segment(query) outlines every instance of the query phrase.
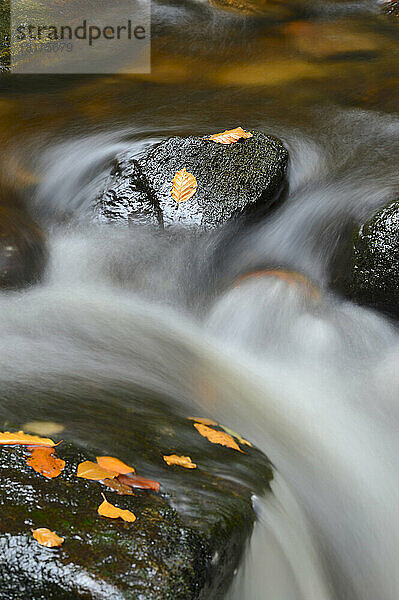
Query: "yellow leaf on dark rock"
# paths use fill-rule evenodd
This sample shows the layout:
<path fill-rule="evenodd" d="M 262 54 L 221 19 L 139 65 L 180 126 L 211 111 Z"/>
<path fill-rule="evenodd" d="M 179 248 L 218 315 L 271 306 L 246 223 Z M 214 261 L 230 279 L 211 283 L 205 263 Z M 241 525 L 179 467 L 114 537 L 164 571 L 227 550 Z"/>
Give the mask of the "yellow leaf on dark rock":
<path fill-rule="evenodd" d="M 96 458 L 98 464 L 103 468 L 110 471 L 113 471 L 119 474 L 135 473 L 135 469 L 125 463 L 119 459 L 111 456 L 101 456 Z"/>
<path fill-rule="evenodd" d="M 31 533 L 38 543 L 46 547 L 57 547 L 61 546 L 64 541 L 64 538 L 60 537 L 56 534 L 50 530 L 46 528 L 38 528 Z"/>
<path fill-rule="evenodd" d="M 236 142 L 240 139 L 246 139 L 254 136 L 253 134 L 244 130 L 241 126 L 231 130 L 227 130 L 221 133 L 215 134 L 205 139 L 213 141 L 217 143 L 226 144 L 231 144 Z"/>
<path fill-rule="evenodd" d="M 27 460 L 27 464 L 33 468 L 37 472 L 48 478 L 54 478 L 58 476 L 65 467 L 65 461 L 56 456 L 54 448 L 50 447 L 34 446 L 27 447 L 31 453 Z"/>
<path fill-rule="evenodd" d="M 189 199 L 195 194 L 197 187 L 197 183 L 196 179 L 193 174 L 187 172 L 186 167 L 177 172 L 173 179 L 172 183 L 172 187 L 171 194 L 174 200 L 178 203 L 185 201 Z"/>
<path fill-rule="evenodd" d="M 213 420 L 208 418 L 202 418 L 190 417 L 189 419 L 198 423 L 205 425 L 215 426 L 219 425 Z"/>
<path fill-rule="evenodd" d="M 78 465 L 76 476 L 78 477 L 97 481 L 105 479 L 111 479 L 116 477 L 119 473 L 105 469 L 96 463 L 89 461 L 84 461 Z"/>
<path fill-rule="evenodd" d="M 119 518 L 123 519 L 125 521 L 129 522 L 133 522 L 136 520 L 136 516 L 130 511 L 126 509 L 127 510 L 120 509 L 113 505 L 107 501 L 104 495 L 103 496 L 104 500 L 99 507 L 97 511 L 99 515 L 114 519 Z"/>
<path fill-rule="evenodd" d="M 22 431 L 12 433 L 10 432 L 4 432 L 0 433 L 0 444 L 5 445 L 29 445 L 50 446 L 54 446 L 56 445 L 54 441 L 47 438 L 43 438 L 33 435 L 26 434 Z"/>
<path fill-rule="evenodd" d="M 231 448 L 236 450 L 240 452 L 243 452 L 233 438 L 233 437 L 228 434 L 223 432 L 217 431 L 207 426 L 198 423 L 194 423 L 194 426 L 201 435 L 209 440 L 210 442 Z"/>
<path fill-rule="evenodd" d="M 168 465 L 175 465 L 184 467 L 189 469 L 193 469 L 197 467 L 197 465 L 190 460 L 192 459 L 188 456 L 168 455 L 170 456 L 163 456 L 163 458 Z"/>
<path fill-rule="evenodd" d="M 239 434 L 225 426 L 221 425 L 221 428 L 227 433 L 232 436 L 236 438 L 240 444 L 247 445 L 250 447 L 252 447 L 252 443 L 246 440 Z"/>

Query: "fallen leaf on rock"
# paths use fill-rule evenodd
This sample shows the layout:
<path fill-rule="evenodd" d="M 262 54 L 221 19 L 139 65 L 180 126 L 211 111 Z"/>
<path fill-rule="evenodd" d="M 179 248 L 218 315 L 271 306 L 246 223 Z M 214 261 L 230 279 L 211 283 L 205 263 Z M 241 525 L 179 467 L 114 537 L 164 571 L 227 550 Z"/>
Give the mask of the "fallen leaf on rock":
<path fill-rule="evenodd" d="M 31 453 L 27 460 L 27 464 L 33 468 L 37 472 L 48 478 L 55 478 L 61 473 L 65 466 L 65 461 L 56 456 L 54 448 L 50 447 L 34 446 L 27 446 Z"/>
<path fill-rule="evenodd" d="M 170 456 L 163 456 L 163 458 L 168 465 L 175 465 L 184 467 L 189 469 L 193 469 L 197 467 L 197 465 L 190 460 L 192 459 L 188 456 L 168 455 Z"/>
<path fill-rule="evenodd" d="M 105 479 L 100 481 L 106 486 L 114 491 L 119 495 L 133 495 L 134 497 L 134 493 L 130 487 L 121 482 L 117 479 Z"/>
<path fill-rule="evenodd" d="M 24 424 L 23 427 L 26 430 L 38 435 L 53 435 L 61 432 L 65 429 L 63 425 L 52 421 L 32 421 Z"/>
<path fill-rule="evenodd" d="M 102 456 L 97 458 L 97 463 L 103 468 L 110 471 L 113 471 L 119 474 L 135 473 L 135 469 L 125 463 L 119 459 L 111 456 Z"/>
<path fill-rule="evenodd" d="M 102 495 L 104 500 L 99 507 L 97 511 L 99 515 L 104 516 L 110 518 L 121 518 L 125 521 L 129 522 L 133 522 L 136 520 L 136 516 L 130 511 L 126 509 L 124 510 L 116 507 L 107 501 L 104 495 Z"/>
<path fill-rule="evenodd" d="M 198 423 L 205 425 L 217 426 L 219 424 L 214 421 L 214 420 L 206 418 L 200 418 L 190 417 L 189 419 Z"/>
<path fill-rule="evenodd" d="M 201 435 L 206 438 L 211 442 L 217 444 L 231 448 L 243 453 L 243 452 L 231 435 L 223 432 L 217 431 L 209 427 L 202 424 L 194 423 L 194 426 Z"/>
<path fill-rule="evenodd" d="M 148 479 L 135 475 L 118 475 L 118 480 L 122 483 L 133 488 L 142 489 L 149 489 L 158 492 L 160 488 L 160 484 L 156 481 Z"/>
<path fill-rule="evenodd" d="M 246 139 L 254 136 L 253 134 L 244 130 L 241 126 L 231 130 L 227 130 L 221 133 L 215 134 L 209 137 L 205 138 L 206 139 L 213 141 L 217 143 L 226 144 L 231 144 L 236 142 L 240 139 Z"/>
<path fill-rule="evenodd" d="M 183 168 L 175 174 L 172 182 L 173 186 L 172 187 L 171 194 L 174 200 L 178 203 L 180 203 L 189 199 L 195 194 L 197 187 L 197 183 L 196 179 L 193 174 L 187 172 L 186 168 Z"/>
<path fill-rule="evenodd" d="M 239 434 L 225 426 L 221 425 L 221 428 L 227 433 L 232 436 L 236 438 L 240 444 L 247 445 L 250 447 L 252 447 L 252 443 L 246 440 Z"/>
<path fill-rule="evenodd" d="M 89 461 L 84 461 L 78 465 L 76 476 L 78 477 L 97 481 L 106 479 L 110 479 L 114 478 L 118 475 L 116 472 L 105 469 L 96 463 Z"/>
<path fill-rule="evenodd" d="M 57 547 L 61 546 L 65 539 L 56 534 L 50 530 L 46 528 L 38 528 L 31 533 L 38 543 L 46 547 Z"/>
<path fill-rule="evenodd" d="M 0 433 L 0 444 L 5 445 L 29 445 L 50 446 L 54 446 L 56 445 L 54 441 L 48 438 L 42 438 L 37 436 L 26 434 L 22 431 L 12 433 L 10 432 L 4 432 Z"/>

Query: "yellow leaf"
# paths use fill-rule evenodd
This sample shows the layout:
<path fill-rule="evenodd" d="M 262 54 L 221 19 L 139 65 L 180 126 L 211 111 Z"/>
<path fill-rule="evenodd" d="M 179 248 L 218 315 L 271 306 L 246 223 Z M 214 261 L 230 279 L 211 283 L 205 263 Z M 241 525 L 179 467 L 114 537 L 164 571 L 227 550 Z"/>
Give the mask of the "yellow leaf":
<path fill-rule="evenodd" d="M 107 470 L 113 471 L 119 474 L 135 473 L 135 469 L 125 463 L 119 459 L 111 456 L 102 456 L 97 458 L 97 463 L 103 468 Z"/>
<path fill-rule="evenodd" d="M 97 511 L 99 515 L 104 516 L 110 518 L 121 518 L 125 521 L 129 522 L 133 522 L 136 520 L 136 516 L 132 512 L 128 510 L 123 510 L 116 507 L 107 501 L 104 495 L 102 495 L 104 500 L 99 507 Z"/>
<path fill-rule="evenodd" d="M 250 447 L 252 447 L 252 446 L 251 442 L 248 441 L 241 437 L 241 435 L 226 427 L 222 425 L 221 424 L 221 428 L 227 433 L 232 436 L 236 438 L 240 444 L 247 445 Z"/>
<path fill-rule="evenodd" d="M 24 424 L 23 427 L 27 430 L 38 435 L 53 435 L 61 432 L 65 429 L 63 425 L 52 421 L 32 421 Z"/>
<path fill-rule="evenodd" d="M 221 133 L 215 134 L 205 139 L 213 141 L 217 143 L 226 144 L 231 144 L 236 142 L 240 139 L 246 139 L 254 136 L 253 134 L 244 130 L 243 128 L 239 127 L 231 130 L 227 130 Z"/>
<path fill-rule="evenodd" d="M 233 437 L 226 433 L 215 430 L 202 424 L 194 423 L 194 426 L 201 435 L 206 438 L 213 443 L 218 444 L 243 452 L 233 438 Z"/>
<path fill-rule="evenodd" d="M 197 183 L 196 179 L 193 174 L 187 172 L 186 168 L 184 168 L 177 172 L 174 177 L 172 182 L 173 186 L 172 187 L 171 194 L 174 200 L 178 203 L 185 201 L 189 199 L 195 194 L 197 187 Z"/>
<path fill-rule="evenodd" d="M 190 460 L 192 459 L 188 456 L 168 455 L 170 456 L 163 456 L 163 458 L 168 465 L 176 465 L 184 467 L 189 469 L 193 469 L 197 467 L 197 465 Z"/>
<path fill-rule="evenodd" d="M 31 445 L 50 446 L 54 446 L 56 445 L 54 441 L 50 439 L 26 434 L 22 431 L 12 433 L 10 432 L 4 432 L 0 433 L 0 444 L 5 445 Z"/>
<path fill-rule="evenodd" d="M 53 478 L 58 476 L 65 467 L 65 461 L 56 456 L 54 448 L 50 447 L 33 446 L 29 448 L 31 453 L 27 460 L 27 464 L 33 468 L 37 472 L 48 478 Z"/>
<path fill-rule="evenodd" d="M 38 542 L 40 544 L 46 547 L 57 547 L 61 546 L 64 541 L 64 538 L 60 537 L 56 534 L 50 530 L 46 528 L 39 528 L 32 532 L 33 536 Z"/>
<path fill-rule="evenodd" d="M 218 424 L 214 421 L 212 419 L 204 418 L 198 418 L 190 417 L 189 419 L 198 423 L 205 425 L 217 426 Z"/>
<path fill-rule="evenodd" d="M 78 465 L 76 476 L 78 477 L 92 480 L 96 480 L 111 479 L 116 477 L 119 473 L 105 469 L 99 465 L 91 461 L 84 461 Z"/>

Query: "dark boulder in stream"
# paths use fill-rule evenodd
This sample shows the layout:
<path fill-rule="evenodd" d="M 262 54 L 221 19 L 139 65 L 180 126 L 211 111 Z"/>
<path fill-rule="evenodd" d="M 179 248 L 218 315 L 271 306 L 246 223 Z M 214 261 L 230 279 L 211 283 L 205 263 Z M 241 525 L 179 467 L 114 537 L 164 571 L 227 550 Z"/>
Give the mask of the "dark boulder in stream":
<path fill-rule="evenodd" d="M 66 461 L 66 467 L 59 477 L 47 480 L 26 464 L 26 450 L 19 446 L 0 447 L 0 495 L 1 499 L 0 532 L 0 599 L 5 600 L 82 599 L 113 600 L 220 600 L 231 580 L 252 530 L 255 517 L 251 499 L 252 492 L 262 493 L 267 490 L 272 473 L 268 459 L 255 448 L 243 446 L 245 453 L 211 443 L 199 435 L 191 420 L 177 416 L 171 421 L 165 414 L 148 423 L 140 412 L 130 416 L 119 408 L 121 434 L 126 440 L 126 429 L 131 441 L 131 453 L 119 457 L 135 466 L 139 475 L 158 480 L 161 485 L 159 493 L 134 489 L 134 495 L 119 495 L 99 482 L 75 477 L 77 465 L 84 460 L 93 460 L 100 451 L 65 442 L 56 448 L 58 456 Z M 101 493 L 114 505 L 133 512 L 138 519 L 132 524 L 99 516 L 96 510 L 103 500 Z M 41 546 L 33 539 L 31 530 L 41 527 L 49 528 L 66 539 L 61 547 L 49 549 Z M 165 465 L 163 454 L 191 455 L 198 467 L 194 469 Z M 119 427 L 118 414 L 113 427 Z M 61 435 L 68 437 L 68 428 Z M 102 454 L 110 450 L 105 446 Z"/>
<path fill-rule="evenodd" d="M 354 237 L 352 274 L 351 281 L 351 294 L 353 298 L 361 303 L 381 310 L 395 316 L 399 316 L 399 201 L 394 201 L 385 206 L 361 226 Z"/>
<path fill-rule="evenodd" d="M 239 140 L 231 144 L 223 144 L 199 137 L 172 137 L 153 147 L 138 159 L 127 152 L 117 158 L 105 190 L 98 201 L 97 209 L 101 219 L 106 221 L 150 223 L 166 227 L 177 225 L 205 229 L 215 228 L 230 218 L 251 209 L 266 211 L 284 187 L 288 156 L 287 151 L 279 139 L 252 130 L 252 137 Z M 198 189 L 190 199 L 178 203 L 171 197 L 172 181 L 177 172 L 184 168 L 196 177 Z"/>
<path fill-rule="evenodd" d="M 17 289 L 36 282 L 41 276 L 45 266 L 47 253 L 46 248 L 45 237 L 40 229 L 23 210 L 0 205 L 0 288 Z"/>

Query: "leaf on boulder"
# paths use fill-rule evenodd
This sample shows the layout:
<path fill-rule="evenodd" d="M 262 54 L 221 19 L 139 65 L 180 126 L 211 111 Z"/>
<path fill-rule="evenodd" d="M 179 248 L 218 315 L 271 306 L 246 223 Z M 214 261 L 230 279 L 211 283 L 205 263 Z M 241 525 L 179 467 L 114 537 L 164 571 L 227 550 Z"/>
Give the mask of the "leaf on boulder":
<path fill-rule="evenodd" d="M 221 428 L 227 433 L 238 440 L 239 443 L 243 445 L 247 445 L 250 447 L 252 447 L 252 443 L 246 440 L 239 434 L 225 426 L 221 425 Z"/>
<path fill-rule="evenodd" d="M 221 133 L 215 134 L 204 139 L 213 141 L 217 143 L 226 144 L 231 144 L 236 142 L 240 139 L 246 139 L 254 136 L 253 134 L 244 130 L 241 126 L 231 130 L 227 130 Z"/>
<path fill-rule="evenodd" d="M 65 539 L 56 534 L 50 530 L 46 528 L 39 528 L 34 530 L 33 530 L 32 534 L 38 543 L 46 547 L 58 547 L 62 545 Z"/>
<path fill-rule="evenodd" d="M 158 492 L 160 488 L 160 484 L 156 481 L 148 479 L 135 475 L 122 475 L 122 474 L 118 476 L 118 480 L 122 483 L 130 487 L 140 489 L 146 489 L 153 490 Z"/>
<path fill-rule="evenodd" d="M 209 440 L 210 442 L 231 448 L 243 453 L 243 452 L 231 435 L 223 432 L 217 431 L 209 427 L 202 424 L 194 423 L 194 426 L 201 435 Z"/>
<path fill-rule="evenodd" d="M 105 469 L 96 463 L 89 461 L 84 461 L 78 465 L 76 476 L 81 478 L 93 480 L 98 481 L 106 479 L 110 479 L 114 478 L 118 475 L 116 472 Z"/>
<path fill-rule="evenodd" d="M 119 474 L 135 473 L 135 469 L 125 463 L 119 459 L 111 456 L 101 456 L 97 458 L 97 463 L 103 468 L 110 471 L 113 471 Z"/>
<path fill-rule="evenodd" d="M 189 199 L 195 194 L 197 187 L 197 183 L 196 179 L 193 174 L 187 172 L 186 168 L 183 168 L 175 174 L 172 183 L 172 187 L 171 194 L 174 200 L 178 203 L 180 203 Z"/>
<path fill-rule="evenodd" d="M 133 522 L 136 520 L 136 516 L 130 511 L 126 509 L 124 510 L 118 508 L 107 501 L 104 495 L 102 495 L 104 500 L 99 507 L 97 511 L 99 515 L 114 519 L 119 518 L 123 519 L 125 521 L 129 522 Z"/>
<path fill-rule="evenodd" d="M 207 418 L 203 418 L 189 417 L 189 420 L 205 425 L 217 426 L 219 424 L 214 421 L 214 420 Z"/>
<path fill-rule="evenodd" d="M 31 421 L 24 424 L 23 427 L 26 430 L 38 435 L 53 435 L 61 432 L 64 430 L 64 426 L 62 424 L 51 421 Z"/>
<path fill-rule="evenodd" d="M 50 447 L 34 446 L 28 446 L 28 449 L 31 453 L 27 460 L 27 464 L 33 468 L 37 472 L 48 478 L 54 478 L 60 475 L 65 466 L 65 461 L 56 456 L 54 448 Z"/>
<path fill-rule="evenodd" d="M 26 434 L 22 431 L 12 433 L 10 432 L 0 432 L 0 445 L 30 445 L 49 446 L 51 447 L 56 445 L 54 441 L 48 438 L 43 438 L 33 435 Z"/>
<path fill-rule="evenodd" d="M 197 465 L 196 464 L 192 462 L 191 458 L 188 456 L 168 455 L 170 456 L 163 456 L 164 461 L 170 466 L 173 465 L 181 466 L 189 469 L 193 469 L 197 467 Z"/>
<path fill-rule="evenodd" d="M 103 484 L 114 491 L 119 495 L 133 495 L 134 497 L 134 493 L 130 487 L 116 479 L 105 479 L 101 481 Z"/>

